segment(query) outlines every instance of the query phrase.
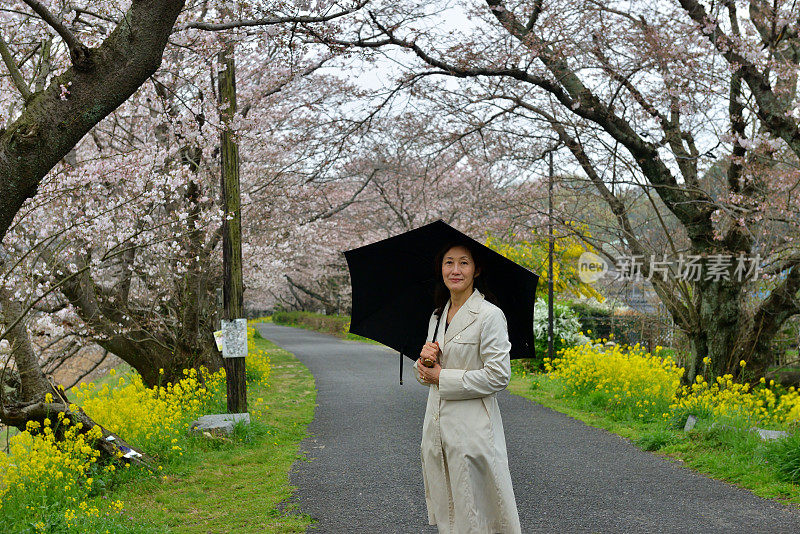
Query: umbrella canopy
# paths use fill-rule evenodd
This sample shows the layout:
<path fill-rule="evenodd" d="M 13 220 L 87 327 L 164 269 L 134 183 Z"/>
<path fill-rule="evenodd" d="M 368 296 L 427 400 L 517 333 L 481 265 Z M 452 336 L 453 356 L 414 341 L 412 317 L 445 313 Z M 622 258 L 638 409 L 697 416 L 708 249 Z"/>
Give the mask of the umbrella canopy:
<path fill-rule="evenodd" d="M 441 279 L 441 266 L 435 266 L 435 258 L 442 248 L 453 241 L 467 242 L 483 262 L 483 286 L 494 295 L 507 320 L 511 346 L 511 358 L 529 358 L 534 356 L 533 327 L 533 309 L 538 276 L 440 220 L 411 231 L 361 247 L 344 252 L 351 277 L 353 303 L 350 328 L 350 332 L 372 339 L 397 350 L 415 361 L 426 340 L 428 322 L 434 307 L 434 290 L 437 279 Z"/>

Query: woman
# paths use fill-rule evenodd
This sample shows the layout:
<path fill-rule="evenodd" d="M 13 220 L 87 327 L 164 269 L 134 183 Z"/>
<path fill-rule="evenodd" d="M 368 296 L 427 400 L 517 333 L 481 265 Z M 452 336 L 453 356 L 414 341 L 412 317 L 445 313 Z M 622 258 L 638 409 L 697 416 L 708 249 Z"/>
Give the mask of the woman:
<path fill-rule="evenodd" d="M 423 427 L 421 454 L 429 523 L 437 525 L 440 533 L 463 534 L 506 534 L 521 533 L 520 524 L 509 471 L 503 427 L 495 393 L 507 387 L 510 376 L 510 346 L 505 316 L 498 307 L 487 301 L 475 285 L 480 283 L 481 268 L 469 244 L 457 244 L 445 247 L 436 259 L 442 273 L 437 288 L 436 308 L 429 322 L 428 337 L 414 366 L 418 381 L 430 387 Z M 434 367 L 423 366 L 424 360 L 436 360 Z"/>

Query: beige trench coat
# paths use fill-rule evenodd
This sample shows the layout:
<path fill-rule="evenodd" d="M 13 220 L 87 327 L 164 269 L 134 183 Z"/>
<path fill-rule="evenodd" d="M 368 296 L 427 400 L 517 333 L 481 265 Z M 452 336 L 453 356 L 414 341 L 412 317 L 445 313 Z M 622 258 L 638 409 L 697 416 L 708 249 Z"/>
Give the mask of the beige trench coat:
<path fill-rule="evenodd" d="M 521 533 L 519 519 L 508 464 L 503 426 L 495 393 L 507 387 L 510 377 L 510 347 L 505 316 L 499 308 L 485 300 L 480 291 L 475 291 L 456 312 L 445 334 L 445 324 L 450 302 L 445 306 L 437 336 L 442 353 L 442 368 L 438 386 L 427 384 L 430 388 L 424 421 L 421 454 L 425 492 L 430 525 L 437 525 L 440 533 L 457 534 L 508 534 Z M 432 339 L 437 317 L 433 314 L 429 323 L 427 340 Z M 415 364 L 415 377 L 422 383 Z"/>

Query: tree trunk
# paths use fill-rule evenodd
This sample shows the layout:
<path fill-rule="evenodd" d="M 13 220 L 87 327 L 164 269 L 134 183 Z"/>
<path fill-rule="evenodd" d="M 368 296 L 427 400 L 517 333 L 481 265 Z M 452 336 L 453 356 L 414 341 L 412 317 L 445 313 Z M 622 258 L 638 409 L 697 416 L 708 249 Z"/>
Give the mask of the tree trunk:
<path fill-rule="evenodd" d="M 0 285 L 0 306 L 6 328 L 11 327 L 8 332 L 7 338 L 11 346 L 11 356 L 14 360 L 20 379 L 18 401 L 28 403 L 43 399 L 47 393 L 52 393 L 57 398 L 58 394 L 44 374 L 40 366 L 27 330 L 27 323 L 22 315 L 22 306 L 4 286 Z"/>
<path fill-rule="evenodd" d="M 121 298 L 122 292 L 109 293 L 93 280 L 89 269 L 89 259 L 85 257 L 70 258 L 80 268 L 86 268 L 84 272 L 75 274 L 64 268 L 51 250 L 44 249 L 41 256 L 51 266 L 53 275 L 60 284 L 60 292 L 74 307 L 75 311 L 93 334 L 95 343 L 124 360 L 138 372 L 148 387 L 167 382 L 174 382 L 183 378 L 183 370 L 203 366 L 214 372 L 223 366 L 223 361 L 215 346 L 212 327 L 213 309 L 208 289 L 211 277 L 202 274 L 211 268 L 210 251 L 199 253 L 196 233 L 190 231 L 187 249 L 191 254 L 199 254 L 200 260 L 189 261 L 186 277 L 175 286 L 173 297 L 167 305 L 155 309 L 161 318 L 154 324 L 151 309 L 144 310 Z M 126 288 L 130 285 L 131 269 L 123 269 L 126 277 L 122 282 Z M 188 195 L 191 203 L 199 192 L 190 183 Z M 189 224 L 193 226 L 196 214 L 191 214 Z"/>
<path fill-rule="evenodd" d="M 694 382 L 698 374 L 702 375 L 704 370 L 702 361 L 708 354 L 708 346 L 705 332 L 699 331 L 700 332 L 690 333 L 689 337 L 692 349 L 683 379 L 683 384 L 688 385 Z"/>
<path fill-rule="evenodd" d="M 156 340 L 151 337 L 141 340 L 136 340 L 141 337 L 137 335 L 116 336 L 105 340 L 101 339 L 96 341 L 100 346 L 108 350 L 133 367 L 141 376 L 144 384 L 149 387 L 157 385 L 163 385 L 168 382 L 174 383 L 184 377 L 183 369 L 198 369 L 202 366 L 213 372 L 223 367 L 222 357 L 215 347 L 210 331 L 207 336 L 208 340 L 193 346 L 182 344 L 176 344 L 171 340 Z"/>
<path fill-rule="evenodd" d="M 106 460 L 117 460 L 119 454 L 131 449 L 140 455 L 128 457 L 129 461 L 151 466 L 155 463 L 151 457 L 137 450 L 116 434 L 95 422 L 80 408 L 71 411 L 67 404 L 58 401 L 66 400 L 65 394 L 61 392 L 61 398 L 57 397 L 57 402 L 47 403 L 42 400 L 32 403 L 16 403 L 4 406 L 0 415 L 0 420 L 4 424 L 15 427 L 24 432 L 29 421 L 35 421 L 42 424 L 47 417 L 52 421 L 56 419 L 58 413 L 63 413 L 73 424 L 81 423 L 80 434 L 86 434 L 96 426 L 100 428 L 103 436 L 93 442 L 92 446 L 103 454 Z"/>
<path fill-rule="evenodd" d="M 743 323 L 746 319 L 742 309 L 741 303 L 743 288 L 741 283 L 721 280 L 717 282 L 709 282 L 696 285 L 699 292 L 699 313 L 706 343 L 707 355 L 710 359 L 709 371 L 715 376 L 720 376 L 728 373 L 737 374 L 738 359 L 735 365 L 731 359 L 736 349 Z"/>
<path fill-rule="evenodd" d="M 702 282 L 695 284 L 699 317 L 696 333 L 689 333 L 693 348 L 692 362 L 688 365 L 686 379 L 691 383 L 697 374 L 707 374 L 706 378 L 728 374 L 740 379 L 744 370 L 750 378 L 764 376 L 769 366 L 773 364 L 774 356 L 772 342 L 786 320 L 800 311 L 795 295 L 800 284 L 800 272 L 793 270 L 759 307 L 753 312 L 746 311 L 743 304 L 746 285 L 737 281 Z M 706 370 L 701 361 L 707 355 L 710 359 L 710 365 Z M 746 362 L 745 368 L 741 366 L 740 361 Z"/>

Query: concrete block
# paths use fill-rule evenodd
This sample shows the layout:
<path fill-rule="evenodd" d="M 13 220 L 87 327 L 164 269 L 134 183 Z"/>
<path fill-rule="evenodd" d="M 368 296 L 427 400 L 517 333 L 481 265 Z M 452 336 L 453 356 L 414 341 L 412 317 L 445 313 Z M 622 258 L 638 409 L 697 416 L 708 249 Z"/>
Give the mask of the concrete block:
<path fill-rule="evenodd" d="M 212 434 L 218 433 L 227 434 L 232 434 L 234 427 L 239 421 L 249 426 L 250 422 L 250 413 L 237 413 L 235 414 L 215 414 L 202 416 L 190 424 L 189 430 L 193 432 L 208 432 Z"/>
<path fill-rule="evenodd" d="M 764 429 L 754 428 L 750 430 L 757 432 L 763 441 L 768 441 L 781 439 L 787 437 L 788 433 L 784 431 L 766 430 Z"/>

